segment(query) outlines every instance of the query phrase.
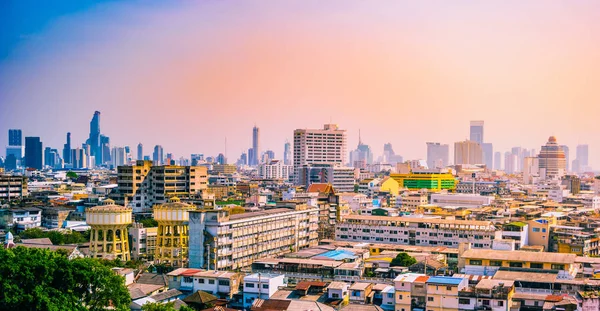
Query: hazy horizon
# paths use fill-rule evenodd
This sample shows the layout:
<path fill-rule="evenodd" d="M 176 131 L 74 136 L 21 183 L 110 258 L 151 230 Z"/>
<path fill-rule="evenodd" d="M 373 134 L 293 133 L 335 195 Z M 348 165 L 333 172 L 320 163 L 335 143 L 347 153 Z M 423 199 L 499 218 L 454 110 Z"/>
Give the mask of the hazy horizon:
<path fill-rule="evenodd" d="M 509 2 L 505 1 L 388 2 L 334 1 L 231 2 L 215 1 L 170 3 L 154 2 L 101 2 L 83 1 L 76 4 L 44 4 L 35 13 L 35 2 L 0 3 L 0 62 L 0 146 L 7 145 L 8 128 L 21 128 L 24 136 L 40 136 L 44 145 L 62 150 L 67 131 L 72 133 L 72 146 L 80 146 L 89 135 L 89 123 L 95 110 L 102 111 L 101 132 L 111 138 L 111 146 L 130 146 L 134 155 L 137 143 L 142 142 L 147 156 L 158 143 L 177 158 L 195 153 L 215 156 L 227 147 L 228 161 L 233 162 L 251 146 L 252 128 L 255 124 L 261 129 L 261 150 L 272 149 L 280 159 L 286 138 L 291 141 L 294 128 L 320 128 L 331 121 L 348 131 L 348 151 L 355 149 L 360 128 L 363 143 L 370 145 L 375 156 L 381 155 L 384 143 L 392 142 L 395 152 L 407 159 L 426 158 L 426 141 L 452 145 L 469 137 L 469 120 L 485 120 L 485 142 L 493 143 L 495 151 L 505 152 L 516 146 L 538 150 L 552 134 L 570 148 L 570 160 L 574 159 L 577 144 L 589 144 L 590 166 L 600 169 L 600 141 L 596 136 L 600 106 L 600 2 L 580 1 Z"/>

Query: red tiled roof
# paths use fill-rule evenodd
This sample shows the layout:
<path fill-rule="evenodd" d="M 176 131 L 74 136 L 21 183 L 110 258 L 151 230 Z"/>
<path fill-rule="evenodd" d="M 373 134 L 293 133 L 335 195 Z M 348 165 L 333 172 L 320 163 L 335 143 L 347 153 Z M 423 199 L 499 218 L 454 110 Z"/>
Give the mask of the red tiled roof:
<path fill-rule="evenodd" d="M 321 193 L 326 193 L 333 192 L 332 186 L 330 184 L 322 183 L 313 183 L 308 187 L 307 192 L 312 193 L 316 192 Z"/>
<path fill-rule="evenodd" d="M 317 281 L 302 281 L 298 283 L 296 287 L 296 290 L 308 290 L 311 286 L 318 287 L 325 287 L 327 284 L 323 282 Z"/>
<path fill-rule="evenodd" d="M 415 281 L 416 282 L 426 282 L 429 278 L 429 276 L 420 276 L 416 278 Z"/>

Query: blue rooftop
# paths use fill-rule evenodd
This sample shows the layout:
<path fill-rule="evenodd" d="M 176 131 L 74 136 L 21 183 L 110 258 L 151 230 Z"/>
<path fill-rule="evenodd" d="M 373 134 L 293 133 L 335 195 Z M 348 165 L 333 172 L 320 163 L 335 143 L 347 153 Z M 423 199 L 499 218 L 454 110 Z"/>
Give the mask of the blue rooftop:
<path fill-rule="evenodd" d="M 456 285 L 460 284 L 463 280 L 462 278 L 450 277 L 436 276 L 438 277 L 431 277 L 425 282 L 428 284 L 432 284 L 451 285 Z"/>
<path fill-rule="evenodd" d="M 352 252 L 347 250 L 332 250 L 314 257 L 324 257 L 332 259 L 337 261 L 347 259 L 354 259 L 358 257 Z"/>

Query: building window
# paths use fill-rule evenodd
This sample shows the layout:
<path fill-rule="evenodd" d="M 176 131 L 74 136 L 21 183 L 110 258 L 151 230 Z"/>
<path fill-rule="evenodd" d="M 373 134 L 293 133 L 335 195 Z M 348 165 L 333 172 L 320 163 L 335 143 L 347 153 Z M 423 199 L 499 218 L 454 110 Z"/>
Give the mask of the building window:
<path fill-rule="evenodd" d="M 551 267 L 551 269 L 556 270 L 565 270 L 565 266 L 561 264 L 552 264 Z"/>
<path fill-rule="evenodd" d="M 228 286 L 230 285 L 230 281 L 228 280 L 219 280 L 218 284 L 224 286 Z"/>
<path fill-rule="evenodd" d="M 428 302 L 433 302 L 434 301 L 434 297 L 427 297 Z"/>
<path fill-rule="evenodd" d="M 191 283 L 193 281 L 192 277 L 184 277 L 184 282 L 187 283 Z"/>
<path fill-rule="evenodd" d="M 469 264 L 471 265 L 475 265 L 480 266 L 482 265 L 482 260 L 469 260 Z"/>
<path fill-rule="evenodd" d="M 490 304 L 490 300 L 485 299 L 485 300 L 482 301 L 482 304 L 485 306 L 489 306 Z"/>
<path fill-rule="evenodd" d="M 533 230 L 531 231 L 536 232 L 540 232 L 540 228 L 533 228 Z"/>
<path fill-rule="evenodd" d="M 202 284 L 206 283 L 205 282 L 205 279 L 198 279 L 198 282 Z"/>
<path fill-rule="evenodd" d="M 521 262 L 510 262 L 509 265 L 509 267 L 516 267 L 520 268 L 523 267 L 523 263 Z"/>
<path fill-rule="evenodd" d="M 401 295 L 398 295 L 398 299 L 401 300 L 403 299 L 403 295 L 399 294 Z"/>
<path fill-rule="evenodd" d="M 467 305 L 470 304 L 470 299 L 463 298 L 459 298 L 459 304 Z"/>
<path fill-rule="evenodd" d="M 498 267 L 502 266 L 502 261 L 492 260 L 490 262 L 490 266 L 494 266 Z"/>
<path fill-rule="evenodd" d="M 530 268 L 535 269 L 543 269 L 543 264 L 541 263 L 530 263 Z"/>
<path fill-rule="evenodd" d="M 335 293 L 332 293 L 332 298 L 339 298 L 339 294 Z"/>
<path fill-rule="evenodd" d="M 387 298 L 391 298 L 389 299 L 393 298 L 393 293 L 388 293 L 387 296 Z"/>
<path fill-rule="evenodd" d="M 255 286 L 255 284 L 253 283 L 245 283 L 245 287 L 250 288 L 254 288 Z"/>
<path fill-rule="evenodd" d="M 215 284 L 215 280 L 213 279 L 209 279 L 209 284 Z"/>
<path fill-rule="evenodd" d="M 453 290 L 452 289 L 452 287 L 450 286 L 446 286 L 446 290 L 449 291 Z"/>
<path fill-rule="evenodd" d="M 269 284 L 262 284 L 262 288 L 265 289 L 269 289 Z"/>
<path fill-rule="evenodd" d="M 498 306 L 502 307 L 503 305 L 504 307 L 504 301 L 498 301 Z"/>

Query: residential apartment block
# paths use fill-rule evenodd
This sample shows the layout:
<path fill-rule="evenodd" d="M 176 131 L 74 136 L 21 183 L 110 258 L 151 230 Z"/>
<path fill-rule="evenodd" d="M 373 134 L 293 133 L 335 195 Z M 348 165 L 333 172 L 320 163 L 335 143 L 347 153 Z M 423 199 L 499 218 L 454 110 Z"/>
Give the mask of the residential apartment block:
<path fill-rule="evenodd" d="M 293 158 L 293 165 L 297 171 L 301 166 L 308 164 L 321 163 L 337 163 L 343 165 L 346 161 L 347 148 L 346 131 L 338 129 L 337 125 L 333 124 L 325 124 L 323 129 L 298 129 L 294 131 Z"/>
<path fill-rule="evenodd" d="M 316 245 L 318 236 L 318 209 L 294 202 L 280 202 L 276 208 L 231 215 L 228 210 L 198 211 L 189 211 L 189 266 L 196 268 L 212 268 L 233 270 L 250 266 L 254 260 L 266 257 L 272 257 Z"/>
<path fill-rule="evenodd" d="M 460 242 L 471 242 L 474 248 L 487 249 L 492 248 L 492 240 L 500 238 L 501 233 L 490 221 L 453 220 L 434 218 L 422 218 L 354 215 L 345 216 L 336 227 L 336 241 L 357 241 L 369 243 L 380 243 L 401 244 L 423 246 L 442 246 L 458 248 Z"/>
<path fill-rule="evenodd" d="M 17 199 L 28 195 L 27 178 L 22 176 L 0 175 L 0 200 L 6 200 Z"/>
<path fill-rule="evenodd" d="M 141 223 L 133 223 L 132 227 L 128 231 L 130 240 L 131 250 L 131 258 L 135 260 L 142 259 L 153 260 L 156 249 L 158 227 L 144 228 Z"/>

